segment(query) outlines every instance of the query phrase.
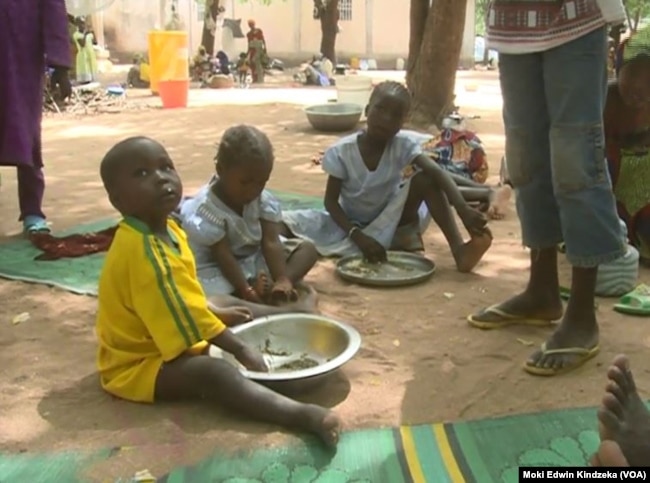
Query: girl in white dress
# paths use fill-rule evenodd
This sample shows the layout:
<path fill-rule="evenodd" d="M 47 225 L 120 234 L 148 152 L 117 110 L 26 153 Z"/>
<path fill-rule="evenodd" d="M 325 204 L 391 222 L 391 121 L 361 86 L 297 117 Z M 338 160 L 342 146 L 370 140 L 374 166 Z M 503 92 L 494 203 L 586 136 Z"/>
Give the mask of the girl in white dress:
<path fill-rule="evenodd" d="M 343 138 L 326 151 L 321 165 L 329 176 L 324 200 L 325 210 L 293 210 L 284 213 L 285 235 L 313 241 L 321 256 L 344 256 L 361 252 L 371 262 L 385 259 L 387 249 L 414 251 L 423 250 L 421 235 L 428 225 L 431 216 L 441 229 L 449 244 L 459 272 L 470 272 L 491 245 L 492 238 L 483 215 L 468 205 L 452 179 L 432 160 L 422 152 L 420 140 L 401 130 L 410 107 L 410 94 L 401 83 L 387 81 L 376 86 L 366 107 L 367 129 Z M 470 235 L 470 240 L 465 242 L 457 227 L 450 205 L 454 207 Z"/>
<path fill-rule="evenodd" d="M 279 202 L 272 194 L 264 189 L 272 171 L 274 158 L 272 146 L 267 136 L 255 127 L 240 125 L 228 129 L 222 137 L 216 157 L 216 176 L 193 197 L 186 200 L 181 205 L 180 218 L 196 260 L 198 277 L 207 296 L 218 306 L 243 305 L 251 310 L 254 317 L 290 311 L 313 311 L 315 302 L 312 291 L 306 299 L 299 301 L 296 286 L 316 263 L 319 255 L 311 242 L 302 242 L 289 249 L 280 238 L 282 214 Z"/>

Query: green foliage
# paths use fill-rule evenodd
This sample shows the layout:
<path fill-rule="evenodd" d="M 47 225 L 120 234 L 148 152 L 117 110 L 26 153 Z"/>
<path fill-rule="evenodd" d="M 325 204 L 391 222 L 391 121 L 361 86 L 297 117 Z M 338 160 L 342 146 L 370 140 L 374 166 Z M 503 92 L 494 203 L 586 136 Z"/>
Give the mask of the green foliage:
<path fill-rule="evenodd" d="M 470 1 L 476 1 L 475 20 L 475 29 L 476 35 L 484 36 L 486 32 L 486 19 L 489 2 L 489 0 L 467 0 Z"/>

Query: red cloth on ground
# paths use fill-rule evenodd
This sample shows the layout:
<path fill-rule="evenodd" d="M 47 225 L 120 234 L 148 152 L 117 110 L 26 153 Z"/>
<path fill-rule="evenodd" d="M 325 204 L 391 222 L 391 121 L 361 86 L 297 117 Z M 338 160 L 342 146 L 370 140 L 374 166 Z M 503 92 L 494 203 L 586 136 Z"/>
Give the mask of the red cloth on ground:
<path fill-rule="evenodd" d="M 74 234 L 62 237 L 58 237 L 54 236 L 49 233 L 34 233 L 30 235 L 30 240 L 34 246 L 43 252 L 35 258 L 35 260 L 44 261 L 51 261 L 63 258 L 75 258 L 101 252 L 107 251 L 111 244 L 114 236 L 117 229 L 117 225 L 98 232 Z"/>

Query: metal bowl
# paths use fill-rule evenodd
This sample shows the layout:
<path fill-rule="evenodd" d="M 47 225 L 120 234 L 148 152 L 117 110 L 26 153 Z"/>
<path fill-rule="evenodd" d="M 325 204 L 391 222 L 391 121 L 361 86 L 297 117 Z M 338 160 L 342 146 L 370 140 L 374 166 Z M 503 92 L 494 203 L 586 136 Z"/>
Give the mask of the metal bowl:
<path fill-rule="evenodd" d="M 320 381 L 327 375 L 337 370 L 355 356 L 361 346 L 361 338 L 358 332 L 349 325 L 321 315 L 307 314 L 282 314 L 255 319 L 251 322 L 232 328 L 232 332 L 236 334 L 244 341 L 262 352 L 270 368 L 270 372 L 258 372 L 245 370 L 231 354 L 224 353 L 222 358 L 239 367 L 246 377 L 256 381 L 278 387 L 277 383 L 283 383 L 285 388 L 307 387 L 302 383 L 309 381 L 308 387 Z M 305 357 L 318 364 L 313 367 L 287 370 L 279 369 L 284 365 Z M 297 381 L 298 385 L 284 384 Z"/>
<path fill-rule="evenodd" d="M 340 132 L 349 131 L 355 128 L 358 124 L 362 114 L 363 109 L 359 105 L 351 103 L 330 103 L 326 104 L 310 106 L 304 109 L 308 120 L 314 129 L 325 132 Z"/>

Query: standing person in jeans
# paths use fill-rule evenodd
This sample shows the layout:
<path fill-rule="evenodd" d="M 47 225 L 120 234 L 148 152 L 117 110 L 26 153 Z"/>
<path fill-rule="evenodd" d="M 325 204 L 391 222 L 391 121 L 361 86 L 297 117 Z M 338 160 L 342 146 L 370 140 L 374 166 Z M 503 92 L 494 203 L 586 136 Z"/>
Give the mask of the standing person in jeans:
<path fill-rule="evenodd" d="M 516 192 L 518 214 L 521 221 L 523 244 L 530 249 L 531 269 L 528 285 L 523 292 L 499 304 L 485 309 L 468 317 L 469 324 L 482 329 L 495 329 L 517 324 L 548 326 L 560 318 L 558 328 L 525 363 L 525 371 L 536 375 L 551 376 L 572 370 L 596 355 L 599 350 L 599 333 L 594 307 L 594 293 L 598 265 L 614 260 L 623 255 L 626 249 L 616 211 L 615 202 L 605 160 L 603 116 L 607 87 L 607 52 L 608 25 L 622 21 L 625 17 L 621 0 L 493 0 L 488 10 L 488 45 L 500 53 L 500 76 L 503 99 L 503 113 L 506 135 L 506 156 L 508 173 Z M 559 292 L 556 246 L 563 240 L 566 244 L 567 257 L 573 268 L 570 299 L 564 314 Z"/>
<path fill-rule="evenodd" d="M 71 62 L 71 53 L 65 0 L 21 0 L 17 1 L 1 2 L 0 17 L 0 166 L 13 166 L 17 168 L 18 189 L 20 212 L 20 220 L 26 233 L 49 231 L 42 209 L 42 203 L 45 186 L 41 145 L 41 124 L 43 101 L 43 83 L 47 67 L 53 68 L 51 83 L 59 87 L 62 97 L 68 97 L 71 92 L 68 70 Z"/>

